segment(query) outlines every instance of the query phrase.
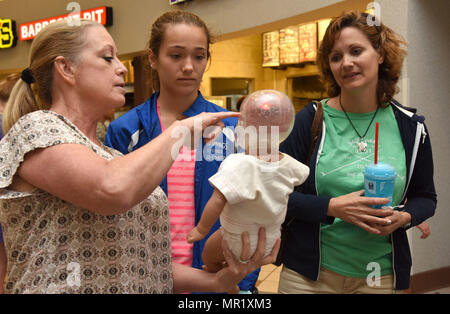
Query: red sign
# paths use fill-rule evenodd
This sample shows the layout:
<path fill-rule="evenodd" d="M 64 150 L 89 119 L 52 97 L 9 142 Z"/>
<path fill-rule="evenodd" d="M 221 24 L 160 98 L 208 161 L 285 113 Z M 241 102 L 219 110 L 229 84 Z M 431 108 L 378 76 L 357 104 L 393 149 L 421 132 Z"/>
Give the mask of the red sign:
<path fill-rule="evenodd" d="M 19 29 L 19 36 L 20 40 L 30 40 L 34 38 L 37 34 L 41 30 L 47 25 L 57 21 L 65 19 L 75 24 L 77 19 L 89 19 L 97 22 L 103 25 L 107 26 L 112 25 L 112 8 L 105 6 L 81 11 L 77 13 L 72 13 L 31 22 L 20 24 Z"/>

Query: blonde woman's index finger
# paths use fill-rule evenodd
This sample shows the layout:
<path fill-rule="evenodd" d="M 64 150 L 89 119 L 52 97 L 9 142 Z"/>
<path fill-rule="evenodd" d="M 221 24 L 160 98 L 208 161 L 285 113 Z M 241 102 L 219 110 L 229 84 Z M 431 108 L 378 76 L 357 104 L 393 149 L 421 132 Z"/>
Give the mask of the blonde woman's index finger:
<path fill-rule="evenodd" d="M 239 118 L 241 114 L 238 112 L 214 112 L 216 113 L 211 113 L 211 114 L 214 118 L 218 120 L 222 120 L 228 118 L 236 117 Z"/>

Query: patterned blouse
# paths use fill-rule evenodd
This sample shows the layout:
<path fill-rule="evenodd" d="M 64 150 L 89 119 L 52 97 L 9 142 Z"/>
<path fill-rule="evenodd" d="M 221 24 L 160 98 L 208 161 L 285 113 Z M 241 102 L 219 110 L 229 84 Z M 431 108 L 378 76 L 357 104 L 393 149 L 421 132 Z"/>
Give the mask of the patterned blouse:
<path fill-rule="evenodd" d="M 25 154 L 39 148 L 68 143 L 87 146 L 99 156 L 108 160 L 121 156 L 121 153 L 105 146 L 100 147 L 93 143 L 73 124 L 62 116 L 50 111 L 35 111 L 20 118 L 0 142 L 0 221 L 2 226 L 7 256 L 7 273 L 4 288 L 5 293 L 172 293 L 173 286 L 168 201 L 160 186 L 144 201 L 122 214 L 106 216 L 96 214 L 67 202 L 39 189 L 28 192 L 19 192 L 8 189 L 19 166 L 24 159 Z M 45 164 L 41 172 L 45 176 Z"/>

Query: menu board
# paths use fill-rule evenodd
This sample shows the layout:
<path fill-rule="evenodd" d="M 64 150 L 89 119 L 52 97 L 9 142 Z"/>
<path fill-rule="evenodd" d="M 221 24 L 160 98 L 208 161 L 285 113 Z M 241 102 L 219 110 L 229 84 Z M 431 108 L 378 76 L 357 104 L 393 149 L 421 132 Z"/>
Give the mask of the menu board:
<path fill-rule="evenodd" d="M 307 62 L 316 60 L 317 52 L 317 25 L 314 21 L 313 23 L 304 24 L 299 26 L 299 62 Z"/>
<path fill-rule="evenodd" d="M 262 37 L 263 47 L 263 62 L 262 67 L 275 67 L 280 65 L 279 52 L 279 33 L 280 32 L 276 31 L 271 32 L 263 33 L 263 39 Z"/>
<path fill-rule="evenodd" d="M 316 61 L 318 48 L 332 19 L 324 19 L 318 21 L 295 26 L 292 26 L 275 31 L 263 33 L 262 43 L 263 47 L 263 67 L 276 67 L 282 65 L 298 64 L 306 62 L 312 62 Z"/>
<path fill-rule="evenodd" d="M 280 64 L 295 64 L 300 62 L 299 53 L 299 43 L 298 26 L 294 26 L 286 28 L 279 30 L 280 60 Z"/>
<path fill-rule="evenodd" d="M 318 45 L 319 47 L 321 43 L 327 29 L 331 21 L 331 19 L 326 19 L 318 21 Z"/>

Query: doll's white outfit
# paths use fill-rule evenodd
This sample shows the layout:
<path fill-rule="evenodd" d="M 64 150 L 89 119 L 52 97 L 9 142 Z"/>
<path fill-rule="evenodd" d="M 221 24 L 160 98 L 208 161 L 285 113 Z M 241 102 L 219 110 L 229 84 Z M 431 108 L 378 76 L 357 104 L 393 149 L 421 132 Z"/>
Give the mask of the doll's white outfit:
<path fill-rule="evenodd" d="M 255 251 L 258 240 L 258 231 L 260 227 L 264 227 L 266 231 L 266 255 L 271 253 L 274 243 L 280 236 L 281 225 L 285 218 L 289 196 L 293 191 L 295 186 L 302 184 L 309 175 L 309 168 L 285 153 L 279 161 L 273 162 L 268 162 L 243 153 L 229 155 L 222 163 L 217 173 L 209 178 L 209 182 L 225 196 L 227 202 L 219 218 L 222 226 L 222 234 L 234 256 L 239 260 L 242 248 L 241 234 L 245 231 L 249 233 L 251 249 L 251 255 Z"/>

